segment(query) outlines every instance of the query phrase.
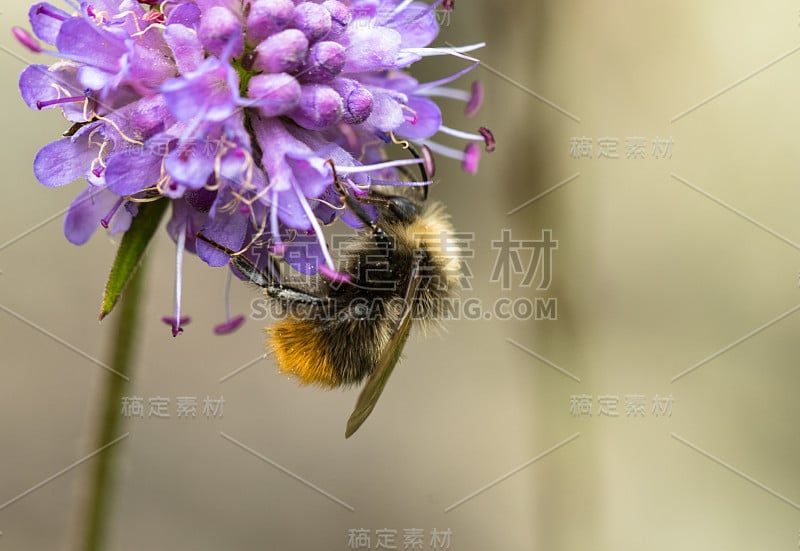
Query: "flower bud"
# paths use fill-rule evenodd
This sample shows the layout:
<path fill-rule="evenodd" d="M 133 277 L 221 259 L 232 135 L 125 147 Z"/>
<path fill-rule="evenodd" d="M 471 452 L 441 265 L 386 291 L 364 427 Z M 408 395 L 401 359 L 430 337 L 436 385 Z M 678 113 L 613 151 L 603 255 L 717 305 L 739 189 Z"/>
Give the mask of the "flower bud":
<path fill-rule="evenodd" d="M 203 15 L 198 32 L 201 42 L 205 49 L 217 57 L 221 57 L 224 52 L 228 53 L 231 58 L 239 56 L 244 50 L 243 32 L 241 23 L 235 14 L 226 8 L 218 6 L 214 6 Z"/>
<path fill-rule="evenodd" d="M 292 20 L 294 12 L 294 3 L 290 0 L 253 0 L 250 4 L 250 9 L 247 19 L 247 40 L 252 44 L 257 44 L 271 35 L 285 29 Z"/>
<path fill-rule="evenodd" d="M 302 87 L 299 105 L 294 109 L 290 116 L 301 126 L 310 130 L 322 130 L 329 127 L 339 121 L 343 112 L 343 99 L 334 89 L 329 86 L 317 84 L 309 84 Z"/>
<path fill-rule="evenodd" d="M 299 69 L 307 58 L 308 40 L 301 31 L 294 29 L 287 29 L 269 37 L 258 45 L 256 49 L 257 56 L 252 66 L 257 70 L 273 73 L 286 72 L 290 73 Z"/>
<path fill-rule="evenodd" d="M 248 96 L 257 101 L 256 105 L 261 113 L 267 117 L 279 116 L 290 111 L 299 104 L 301 96 L 301 87 L 297 80 L 290 75 L 285 73 L 263 74 L 253 76 L 249 82 L 248 91 Z"/>
<path fill-rule="evenodd" d="M 343 100 L 343 120 L 348 124 L 359 124 L 365 121 L 369 117 L 372 112 L 373 104 L 373 97 L 370 91 L 365 87 L 355 80 L 340 78 L 335 81 L 332 85 Z"/>
<path fill-rule="evenodd" d="M 296 6 L 291 26 L 303 32 L 311 43 L 323 38 L 330 32 L 332 24 L 330 12 L 326 8 L 321 5 L 310 2 L 303 2 Z"/>
<path fill-rule="evenodd" d="M 321 4 L 329 11 L 331 18 L 331 28 L 327 38 L 329 39 L 335 39 L 342 35 L 346 29 L 352 18 L 349 7 L 338 0 L 327 0 Z"/>
<path fill-rule="evenodd" d="M 341 71 L 346 60 L 344 46 L 336 42 L 328 41 L 322 41 L 313 45 L 309 50 L 304 72 L 302 74 L 302 79 L 307 82 L 316 82 L 321 83 L 328 82 L 338 75 Z"/>

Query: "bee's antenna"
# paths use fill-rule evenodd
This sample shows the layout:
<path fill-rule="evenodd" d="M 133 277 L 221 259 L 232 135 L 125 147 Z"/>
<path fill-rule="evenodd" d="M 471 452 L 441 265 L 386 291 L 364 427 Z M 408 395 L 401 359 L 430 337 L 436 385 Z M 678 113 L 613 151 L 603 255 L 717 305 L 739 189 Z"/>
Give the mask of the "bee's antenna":
<path fill-rule="evenodd" d="M 415 149 L 408 140 L 398 140 L 393 132 L 388 132 L 392 142 L 400 146 L 404 149 L 409 150 L 413 157 L 420 161 L 419 168 L 423 182 L 429 182 L 433 176 L 435 171 L 435 165 L 430 150 L 426 145 L 422 144 L 422 155 Z M 423 186 L 423 200 L 426 200 L 428 195 L 428 184 Z M 430 166 L 430 175 L 428 172 L 427 166 Z"/>
<path fill-rule="evenodd" d="M 410 143 L 406 141 L 405 146 L 416 159 L 423 161 L 419 164 L 419 168 L 423 182 L 428 182 L 433 175 L 433 161 L 430 151 L 424 144 L 422 147 L 423 154 L 421 156 L 414 147 Z M 427 200 L 429 184 L 422 186 L 423 192 L 423 200 Z M 429 162 L 432 169 L 431 175 L 429 176 L 426 166 Z"/>
<path fill-rule="evenodd" d="M 332 170 L 334 180 L 334 184 L 337 188 L 344 202 L 351 211 L 366 225 L 371 229 L 373 233 L 382 234 L 383 232 L 376 222 L 356 199 L 347 192 L 339 179 L 332 159 L 328 159 L 327 162 L 330 166 Z"/>
<path fill-rule="evenodd" d="M 418 165 L 420 171 L 423 183 L 429 181 L 429 175 L 426 166 L 428 163 L 432 163 L 432 159 L 430 155 L 429 151 L 426 146 L 423 146 L 423 155 L 420 154 L 410 143 L 406 142 L 408 144 L 405 148 L 409 150 L 412 155 L 418 160 L 423 161 Z"/>

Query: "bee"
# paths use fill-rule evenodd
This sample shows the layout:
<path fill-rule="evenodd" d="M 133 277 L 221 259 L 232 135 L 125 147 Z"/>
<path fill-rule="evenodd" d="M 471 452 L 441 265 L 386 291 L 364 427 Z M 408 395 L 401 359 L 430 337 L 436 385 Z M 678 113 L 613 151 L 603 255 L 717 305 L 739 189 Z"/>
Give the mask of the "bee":
<path fill-rule="evenodd" d="M 373 187 L 367 195 L 358 199 L 346 191 L 330 161 L 335 185 L 346 207 L 363 222 L 364 228 L 346 242 L 343 271 L 350 281 L 344 282 L 317 277 L 302 286 L 290 286 L 277 281 L 275 276 L 260 271 L 249 259 L 207 239 L 200 233 L 197 237 L 229 254 L 231 265 L 253 283 L 263 288 L 267 297 L 283 306 L 287 315 L 267 328 L 267 346 L 274 354 L 280 371 L 295 377 L 303 384 L 315 384 L 330 388 L 353 386 L 366 381 L 346 426 L 345 437 L 350 437 L 364 422 L 373 410 L 393 370 L 398 362 L 414 321 L 423 326 L 436 322 L 442 315 L 445 303 L 455 292 L 461 272 L 459 248 L 453 236 L 453 228 L 441 203 L 427 203 L 427 186 L 414 190 L 422 194 L 393 194 L 388 186 Z M 378 214 L 373 218 L 364 205 L 373 205 Z M 423 169 L 424 182 L 428 178 Z"/>

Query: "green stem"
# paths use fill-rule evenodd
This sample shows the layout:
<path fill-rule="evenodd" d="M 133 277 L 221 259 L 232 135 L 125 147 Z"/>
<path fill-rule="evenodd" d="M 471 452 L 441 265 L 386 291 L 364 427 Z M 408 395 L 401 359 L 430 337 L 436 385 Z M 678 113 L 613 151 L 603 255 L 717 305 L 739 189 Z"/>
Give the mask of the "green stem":
<path fill-rule="evenodd" d="M 104 549 L 113 498 L 115 458 L 119 447 L 115 444 L 107 447 L 98 455 L 90 483 L 84 511 L 84 528 L 79 549 L 83 551 L 96 551 Z M 137 332 L 139 315 L 143 300 L 144 260 L 128 282 L 119 305 L 112 346 L 110 367 L 118 373 L 129 378 L 133 368 L 135 352 L 138 344 Z M 122 435 L 124 418 L 121 413 L 121 402 L 129 381 L 111 373 L 106 379 L 106 385 L 101 398 L 103 402 L 100 407 L 100 420 L 95 448 L 106 446 Z"/>

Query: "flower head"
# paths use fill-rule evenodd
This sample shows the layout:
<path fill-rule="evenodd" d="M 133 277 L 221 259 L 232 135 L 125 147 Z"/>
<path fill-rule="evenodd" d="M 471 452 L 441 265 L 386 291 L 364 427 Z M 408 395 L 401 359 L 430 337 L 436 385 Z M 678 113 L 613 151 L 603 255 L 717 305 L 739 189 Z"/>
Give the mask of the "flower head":
<path fill-rule="evenodd" d="M 480 141 L 493 148 L 490 132 L 464 133 L 444 125 L 436 97 L 465 101 L 467 115 L 475 114 L 483 92 L 478 83 L 468 92 L 446 86 L 478 64 L 468 53 L 482 45 L 453 48 L 430 48 L 438 32 L 435 10 L 452 9 L 452 2 L 428 4 L 411 0 L 354 0 L 350 1 L 252 0 L 64 0 L 61 8 L 46 2 L 35 3 L 28 13 L 33 34 L 16 27 L 13 35 L 29 50 L 58 58 L 52 65 L 31 65 L 21 73 L 20 94 L 32 109 L 59 108 L 74 127 L 62 138 L 43 147 L 34 160 L 34 173 L 45 186 L 57 187 L 83 177 L 88 184 L 68 209 L 64 227 L 67 240 L 82 245 L 100 225 L 115 233 L 127 231 L 141 201 L 164 197 L 171 201 L 171 217 L 166 229 L 176 244 L 176 306 L 173 315 L 165 318 L 176 335 L 181 331 L 180 293 L 183 252 L 196 254 L 212 267 L 227 264 L 227 254 L 196 238 L 198 232 L 227 249 L 252 257 L 281 256 L 297 271 L 335 279 L 345 277 L 337 273 L 321 228 L 340 216 L 353 227 L 361 222 L 343 212 L 329 159 L 353 193 L 363 193 L 371 183 L 401 183 L 396 167 L 429 160 L 430 150 L 460 159 L 468 171 L 475 172 Z M 450 55 L 466 60 L 470 66 L 437 82 L 419 83 L 406 72 L 410 66 L 424 57 Z M 399 138 L 417 144 L 424 152 L 422 159 L 388 160 L 383 145 Z M 468 141 L 464 152 L 434 142 L 434 135 L 448 135 Z M 226 322 L 216 327 L 218 334 L 235 329 L 242 321 L 226 313 Z"/>

